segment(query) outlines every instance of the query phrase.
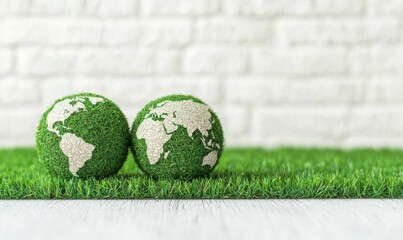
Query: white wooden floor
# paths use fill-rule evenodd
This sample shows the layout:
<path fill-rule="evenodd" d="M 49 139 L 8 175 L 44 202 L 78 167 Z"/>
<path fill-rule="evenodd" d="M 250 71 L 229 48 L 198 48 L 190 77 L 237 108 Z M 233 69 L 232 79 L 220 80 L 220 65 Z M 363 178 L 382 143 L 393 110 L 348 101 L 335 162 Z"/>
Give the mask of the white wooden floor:
<path fill-rule="evenodd" d="M 188 201 L 180 200 L 137 200 L 129 201 L 0 201 L 0 239 L 4 240 L 21 239 L 41 240 L 76 239 L 94 240 L 111 239 L 125 239 L 138 240 L 142 239 L 185 240 L 232 239 L 230 240 L 263 239 L 323 239 L 364 240 L 377 239 L 403 239 L 403 200 L 246 200 L 192 200 Z"/>

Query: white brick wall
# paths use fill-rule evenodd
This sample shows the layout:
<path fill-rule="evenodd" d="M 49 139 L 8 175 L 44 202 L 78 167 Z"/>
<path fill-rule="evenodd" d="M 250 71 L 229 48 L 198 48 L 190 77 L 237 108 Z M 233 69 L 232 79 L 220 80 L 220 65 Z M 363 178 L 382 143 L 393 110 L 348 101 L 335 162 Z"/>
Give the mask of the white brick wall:
<path fill-rule="evenodd" d="M 35 129 L 41 114 L 55 99 L 68 94 L 87 91 L 100 93 L 114 100 L 120 105 L 131 122 L 139 109 L 149 101 L 163 95 L 174 93 L 193 94 L 203 99 L 216 109 L 224 125 L 228 145 L 258 145 L 262 146 L 295 145 L 318 146 L 370 146 L 403 147 L 403 1 L 397 0 L 161 0 L 0 0 L 0 147 L 33 145 Z"/>

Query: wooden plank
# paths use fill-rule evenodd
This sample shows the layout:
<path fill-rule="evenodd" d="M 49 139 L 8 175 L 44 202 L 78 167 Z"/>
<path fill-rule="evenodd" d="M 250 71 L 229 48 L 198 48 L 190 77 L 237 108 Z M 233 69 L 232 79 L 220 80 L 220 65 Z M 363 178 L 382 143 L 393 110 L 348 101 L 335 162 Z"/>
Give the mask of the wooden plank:
<path fill-rule="evenodd" d="M 80 200 L 74 201 L 64 200 L 52 201 L 0 201 L 0 239 L 41 239 L 76 239 L 97 240 L 118 238 L 122 239 L 158 239 L 171 240 L 190 239 L 194 240 L 221 239 L 241 240 L 250 239 L 355 239 L 402 239 L 403 233 L 403 200 L 108 200 Z"/>

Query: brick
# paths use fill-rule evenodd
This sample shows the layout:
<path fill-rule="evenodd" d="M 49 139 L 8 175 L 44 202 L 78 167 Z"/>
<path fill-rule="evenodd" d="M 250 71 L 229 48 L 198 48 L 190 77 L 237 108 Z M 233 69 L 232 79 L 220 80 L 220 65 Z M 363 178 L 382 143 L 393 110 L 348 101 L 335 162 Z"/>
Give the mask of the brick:
<path fill-rule="evenodd" d="M 117 1 L 113 0 L 87 0 L 85 7 L 85 13 L 89 15 L 100 16 L 111 16 L 122 17 L 133 16 L 137 15 L 138 9 L 138 0 L 121 0 Z"/>
<path fill-rule="evenodd" d="M 6 109 L 2 108 L 0 111 L 0 145 L 3 147 L 26 146 L 35 146 L 35 134 L 37 125 L 39 122 L 41 114 L 41 110 L 37 108 L 28 108 L 10 109 Z"/>
<path fill-rule="evenodd" d="M 115 21 L 105 24 L 105 29 L 103 34 L 102 43 L 109 45 L 135 44 L 149 46 L 180 47 L 186 46 L 190 42 L 192 35 L 192 24 L 189 20 L 167 19 L 149 19 L 145 20 L 129 20 Z"/>
<path fill-rule="evenodd" d="M 389 15 L 391 14 L 402 14 L 403 12 L 403 2 L 399 0 L 372 0 L 370 1 L 369 2 L 369 7 L 374 13 L 375 14 L 382 14 L 391 16 Z"/>
<path fill-rule="evenodd" d="M 221 0 L 142 0 L 141 4 L 142 8 L 142 12 L 146 15 L 169 15 L 180 16 L 178 15 L 185 16 L 195 16 L 211 14 L 217 13 L 220 9 L 221 5 Z"/>
<path fill-rule="evenodd" d="M 38 16 L 43 15 L 55 15 L 59 16 L 64 15 L 75 15 L 73 16 L 82 15 L 97 16 L 114 17 L 119 17 L 136 16 L 138 12 L 138 0 L 121 0 L 117 1 L 109 0 L 67 0 L 61 2 L 57 0 L 2 0 L 0 3 L 0 15 L 34 15 Z"/>
<path fill-rule="evenodd" d="M 156 77 L 154 78 L 126 79 L 112 79 L 108 78 L 98 79 L 89 78 L 85 79 L 75 79 L 74 84 L 74 89 L 77 91 L 95 91 L 106 95 L 121 102 L 124 105 L 130 105 L 134 103 L 144 105 L 153 100 L 162 96 L 172 94 L 189 94 L 197 96 L 209 103 L 217 103 L 219 98 L 219 83 L 216 79 L 202 78 L 193 79 L 173 77 L 166 77 L 162 78 Z"/>
<path fill-rule="evenodd" d="M 203 19 L 198 21 L 196 25 L 196 39 L 201 42 L 224 43 L 230 42 L 241 43 L 261 43 L 268 42 L 271 36 L 271 26 L 270 22 L 266 20 L 226 19 Z"/>
<path fill-rule="evenodd" d="M 253 116 L 251 124 L 252 128 L 252 133 L 258 140 L 262 144 L 268 146 L 274 143 L 281 145 L 286 144 L 308 146 L 306 145 L 328 146 L 337 145 L 341 143 L 346 134 L 347 109 L 342 107 L 335 108 L 272 108 L 264 107 L 254 109 Z"/>
<path fill-rule="evenodd" d="M 261 17 L 263 16 L 268 17 L 280 16 L 289 15 L 304 15 L 308 13 L 312 10 L 312 2 L 309 0 L 301 0 L 297 1 L 289 0 L 247 0 L 249 1 L 241 0 L 226 0 L 225 5 L 225 11 L 231 15 L 236 15 L 256 17 L 256 16 Z"/>
<path fill-rule="evenodd" d="M 18 107 L 24 105 L 33 105 L 38 104 L 40 99 L 40 95 L 38 85 L 36 81 L 29 80 L 25 79 L 7 78 L 8 79 L 1 80 L 0 83 L 1 94 L 0 95 L 0 105 L 4 106 L 7 105 Z"/>
<path fill-rule="evenodd" d="M 365 0 L 356 0 L 352 1 L 348 0 L 316 0 L 314 3 L 313 12 L 314 12 L 318 14 L 322 14 L 327 16 L 332 15 L 358 15 L 364 12 L 365 2 Z"/>
<path fill-rule="evenodd" d="M 0 16 L 13 16 L 27 14 L 29 10 L 30 4 L 30 0 L 4 0 L 0 1 Z"/>
<path fill-rule="evenodd" d="M 281 76 L 298 77 L 308 77 L 324 75 L 328 76 L 343 75 L 347 69 L 345 57 L 346 55 L 344 49 L 334 48 L 313 48 L 305 47 L 307 48 L 287 49 L 288 50 L 282 49 L 254 49 L 252 56 L 252 72 L 256 74 L 268 74 Z"/>
<path fill-rule="evenodd" d="M 366 137 L 371 138 L 395 138 L 403 136 L 403 121 L 401 120 L 403 117 L 403 108 L 399 106 L 398 107 L 392 106 L 380 106 L 378 107 L 370 106 L 354 109 L 350 114 L 350 120 L 347 125 L 348 129 L 348 135 L 357 138 L 361 138 L 361 139 Z"/>
<path fill-rule="evenodd" d="M 190 22 L 185 20 L 122 20 L 103 22 L 90 19 L 83 19 L 79 21 L 72 19 L 56 19 L 49 22 L 49 19 L 36 17 L 19 19 L 11 19 L 0 22 L 0 44 L 16 45 L 27 44 L 65 46 L 74 45 L 95 45 L 99 44 L 114 45 L 132 45 L 134 44 L 152 46 L 181 47 L 189 43 L 192 35 L 192 27 Z"/>
<path fill-rule="evenodd" d="M 183 71 L 188 74 L 198 74 L 202 75 L 211 74 L 225 75 L 238 74 L 242 74 L 246 72 L 247 68 L 248 54 L 243 49 L 237 48 L 215 47 L 199 46 L 201 47 L 194 47 L 190 48 L 185 52 L 184 56 L 183 67 Z"/>
<path fill-rule="evenodd" d="M 351 73 L 355 75 L 366 76 L 371 76 L 394 75 L 403 73 L 403 68 L 402 70 L 401 64 L 403 60 L 403 48 L 399 46 L 380 46 L 378 47 L 369 48 L 367 47 L 362 47 L 351 50 L 348 55 L 348 62 Z"/>
<path fill-rule="evenodd" d="M 303 106 L 308 105 L 326 106 L 341 105 L 349 106 L 350 105 L 359 103 L 363 101 L 363 94 L 365 82 L 364 80 L 350 79 L 346 79 L 327 78 L 323 79 L 313 79 L 305 82 L 303 81 L 294 81 L 285 83 L 278 92 L 277 104 L 287 103 L 294 106 L 299 105 Z"/>
<path fill-rule="evenodd" d="M 21 49 L 18 54 L 18 72 L 24 75 L 42 76 L 130 76 L 156 74 L 172 74 L 178 71 L 178 54 L 167 50 L 157 51 L 142 49 L 113 49 L 87 48 L 81 50 L 67 49 L 48 49 L 30 48 L 28 49 Z"/>
<path fill-rule="evenodd" d="M 371 59 L 368 61 L 374 63 L 374 67 L 371 69 L 369 69 L 370 65 L 369 64 L 365 67 L 362 68 L 365 69 L 365 72 L 369 72 L 373 71 L 374 74 L 377 75 L 402 74 L 403 72 L 402 64 L 403 58 L 403 47 L 399 46 L 395 47 L 380 47 L 372 49 Z"/>
<path fill-rule="evenodd" d="M 82 12 L 82 8 L 84 4 L 84 0 L 66 0 L 62 1 L 56 0 L 32 0 L 30 6 L 29 11 L 31 14 L 38 15 L 58 15 L 56 16 L 65 15 L 78 15 Z"/>
<path fill-rule="evenodd" d="M 73 80 L 68 78 L 47 78 L 49 79 L 41 80 L 40 82 L 40 86 L 39 86 L 41 97 L 41 105 L 43 109 L 45 109 L 51 106 L 54 102 L 56 100 L 65 96 L 77 93 L 87 91 L 83 89 L 76 91 L 75 91 L 73 83 Z"/>
<path fill-rule="evenodd" d="M 162 75 L 166 76 L 171 75 L 177 75 L 180 71 L 180 61 L 181 57 L 177 51 L 165 50 L 156 50 L 151 52 L 149 51 L 145 52 L 145 54 L 151 55 L 153 59 L 153 63 L 152 64 L 154 65 L 152 71 L 157 75 Z M 142 63 L 142 59 L 137 60 L 141 63 Z"/>
<path fill-rule="evenodd" d="M 375 64 L 375 60 L 371 49 L 366 47 L 359 47 L 349 51 L 347 55 L 347 60 L 349 67 L 349 71 L 354 75 L 368 75 L 372 74 L 375 70 L 374 71 Z"/>
<path fill-rule="evenodd" d="M 24 48 L 17 51 L 17 72 L 22 75 L 29 76 L 40 76 L 42 77 L 54 75 L 71 75 L 74 69 L 76 63 L 77 57 L 77 52 L 70 49 L 53 49 L 31 48 Z"/>
<path fill-rule="evenodd" d="M 100 39 L 102 35 L 102 26 L 99 22 L 92 20 L 80 20 L 82 21 L 63 19 L 56 19 L 51 21 L 45 18 L 34 17 L 32 18 L 10 19 L 0 22 L 0 35 L 2 36 L 0 39 L 0 44 L 19 45 L 23 44 L 26 45 L 30 44 L 45 45 L 53 45 L 60 46 L 69 45 L 90 44 L 94 45 L 100 43 Z"/>
<path fill-rule="evenodd" d="M 4 75 L 10 72 L 13 66 L 13 54 L 11 51 L 4 49 L 0 49 L 0 76 L 3 75 Z"/>
<path fill-rule="evenodd" d="M 363 96 L 363 87 L 364 81 L 358 81 L 351 79 L 314 79 L 307 81 L 288 81 L 285 79 L 281 79 L 249 78 L 242 78 L 240 79 L 231 79 L 226 82 L 225 91 L 226 101 L 235 104 L 246 104 L 255 106 L 272 104 L 281 105 L 312 105 L 341 104 L 345 105 L 362 101 Z"/>
<path fill-rule="evenodd" d="M 377 77 L 368 82 L 367 97 L 368 102 L 379 105 L 401 105 L 403 102 L 403 83 L 400 78 L 396 77 Z"/>
<path fill-rule="evenodd" d="M 217 79 L 209 78 L 193 78 L 163 77 L 154 77 L 152 78 L 122 79 L 113 79 L 109 78 L 97 79 L 90 78 L 84 79 L 76 79 L 74 82 L 74 87 L 76 91 L 96 91 L 104 94 L 118 101 L 123 105 L 131 105 L 134 103 L 144 106 L 148 102 L 165 95 L 176 94 L 188 94 L 197 96 L 210 104 L 217 104 L 219 101 L 220 93 L 219 82 Z"/>
<path fill-rule="evenodd" d="M 256 78 L 246 77 L 244 78 L 232 78 L 227 80 L 223 88 L 225 92 L 225 101 L 231 104 L 244 105 L 246 104 L 250 105 L 254 104 L 259 105 L 264 105 L 276 102 L 278 97 L 279 90 L 283 88 L 285 84 L 284 81 L 286 80 L 277 80 L 261 78 Z"/>
<path fill-rule="evenodd" d="M 148 97 L 153 91 L 153 84 L 146 80 L 150 79 L 143 79 L 113 78 L 105 77 L 100 79 L 96 78 L 78 78 L 74 79 L 73 84 L 73 88 L 76 92 L 80 91 L 89 92 L 96 92 L 106 96 L 112 100 L 116 101 L 117 104 L 124 106 L 140 105 L 145 105 L 144 99 Z"/>
<path fill-rule="evenodd" d="M 345 0 L 320 0 L 314 1 L 304 0 L 300 1 L 284 0 L 252 0 L 248 1 L 240 0 L 225 0 L 225 8 L 226 12 L 232 15 L 260 16 L 270 17 L 281 16 L 321 15 L 354 16 L 362 14 L 364 12 L 365 2 L 364 0 L 357 0 L 353 1 Z"/>
<path fill-rule="evenodd" d="M 348 148 L 390 148 L 401 148 L 403 147 L 402 140 L 401 142 L 402 137 L 391 137 L 387 136 L 379 137 L 378 136 L 374 137 L 362 136 L 364 137 L 358 136 L 349 136 L 337 147 Z"/>
<path fill-rule="evenodd" d="M 205 77 L 185 78 L 171 77 L 170 78 L 158 79 L 149 79 L 148 81 L 153 83 L 152 92 L 145 98 L 150 100 L 158 98 L 165 95 L 176 94 L 185 94 L 197 96 L 207 103 L 213 106 L 218 104 L 220 100 L 221 91 L 220 86 L 220 82 L 218 79 Z"/>
<path fill-rule="evenodd" d="M 249 119 L 248 109 L 244 106 L 234 105 L 221 105 L 214 109 L 222 124 L 226 139 L 226 144 L 234 145 L 243 143 L 244 139 L 239 139 L 246 135 L 250 128 L 248 123 Z"/>
<path fill-rule="evenodd" d="M 276 27 L 278 33 L 285 37 L 286 41 L 290 44 L 355 44 L 359 45 L 366 44 L 397 43 L 400 37 L 399 26 L 399 22 L 391 18 L 386 19 L 356 20 L 344 20 L 340 19 L 336 20 L 324 20 L 318 21 L 318 19 L 302 20 L 288 20 L 280 21 Z"/>

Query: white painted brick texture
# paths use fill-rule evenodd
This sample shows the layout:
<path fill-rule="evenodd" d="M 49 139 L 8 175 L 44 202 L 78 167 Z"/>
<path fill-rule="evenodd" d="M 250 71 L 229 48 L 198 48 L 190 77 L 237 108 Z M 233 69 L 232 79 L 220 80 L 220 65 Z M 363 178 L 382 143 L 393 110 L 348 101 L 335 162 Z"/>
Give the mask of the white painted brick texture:
<path fill-rule="evenodd" d="M 175 93 L 193 94 L 203 99 L 215 109 L 223 123 L 228 146 L 250 145 L 268 147 L 288 145 L 353 147 L 357 146 L 380 147 L 403 147 L 403 1 L 397 0 L 151 0 L 0 0 L 0 147 L 34 145 L 35 129 L 40 116 L 55 99 L 71 93 L 84 92 L 98 92 L 119 103 L 131 123 L 137 113 L 147 102 L 160 96 Z"/>

